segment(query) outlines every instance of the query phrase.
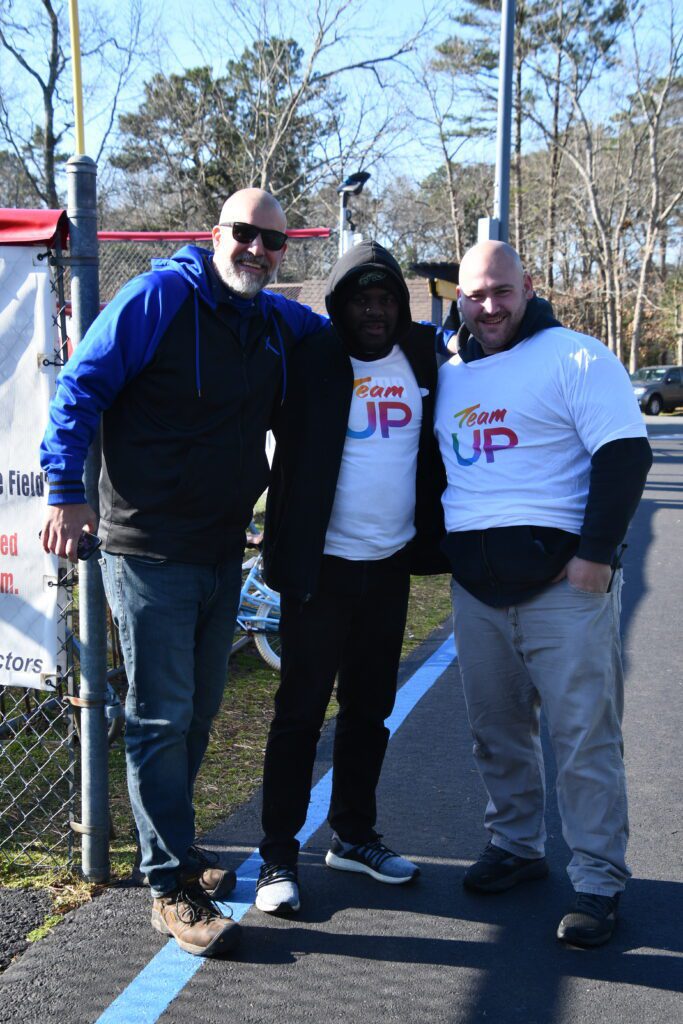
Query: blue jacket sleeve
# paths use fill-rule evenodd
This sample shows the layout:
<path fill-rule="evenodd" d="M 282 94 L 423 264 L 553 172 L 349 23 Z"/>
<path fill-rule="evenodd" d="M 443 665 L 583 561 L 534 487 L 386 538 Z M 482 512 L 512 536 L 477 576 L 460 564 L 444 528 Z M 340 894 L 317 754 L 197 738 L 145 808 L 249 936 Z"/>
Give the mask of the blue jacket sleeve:
<path fill-rule="evenodd" d="M 330 327 L 330 322 L 327 317 L 315 313 L 307 306 L 295 301 L 286 298 L 278 293 L 268 293 L 271 300 L 280 313 L 291 330 L 296 340 L 299 341 L 305 337 L 318 331 Z"/>
<path fill-rule="evenodd" d="M 151 360 L 166 329 L 188 294 L 189 284 L 175 273 L 150 272 L 134 279 L 122 288 L 115 298 L 95 320 L 59 376 L 55 395 L 50 405 L 48 426 L 40 448 L 42 469 L 47 472 L 49 484 L 48 504 L 72 504 L 86 502 L 82 478 L 87 450 L 96 431 L 101 413 L 111 405 L 126 383 L 138 375 Z"/>

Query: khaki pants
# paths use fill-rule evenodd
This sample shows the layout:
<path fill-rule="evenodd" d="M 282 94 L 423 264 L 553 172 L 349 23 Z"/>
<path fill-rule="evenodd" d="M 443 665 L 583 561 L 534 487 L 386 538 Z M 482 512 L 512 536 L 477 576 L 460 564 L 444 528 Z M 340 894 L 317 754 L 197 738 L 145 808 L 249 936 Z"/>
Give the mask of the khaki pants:
<path fill-rule="evenodd" d="M 507 608 L 492 608 L 477 600 L 456 582 L 452 584 L 454 632 L 469 719 L 473 735 L 475 760 L 489 795 L 484 821 L 495 845 L 527 859 L 544 855 L 545 778 L 539 731 L 541 703 L 544 709 L 557 764 L 557 796 L 564 837 L 573 855 L 567 870 L 576 891 L 610 895 L 622 891 L 630 874 L 625 862 L 628 827 L 626 787 L 622 751 L 623 680 L 619 627 L 622 574 L 617 571 L 610 594 L 581 593 L 563 580 L 526 602 Z"/>

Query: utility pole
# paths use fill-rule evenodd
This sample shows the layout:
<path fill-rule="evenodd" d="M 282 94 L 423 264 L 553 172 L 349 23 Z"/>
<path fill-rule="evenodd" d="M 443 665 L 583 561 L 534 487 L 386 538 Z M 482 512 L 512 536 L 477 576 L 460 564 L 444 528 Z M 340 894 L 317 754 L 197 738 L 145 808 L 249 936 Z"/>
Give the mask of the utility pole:
<path fill-rule="evenodd" d="M 498 110 L 496 144 L 496 163 L 494 193 L 494 209 L 492 218 L 480 218 L 478 222 L 478 241 L 491 240 L 509 241 L 509 211 L 510 165 L 512 98 L 516 0 L 502 0 L 499 69 Z"/>

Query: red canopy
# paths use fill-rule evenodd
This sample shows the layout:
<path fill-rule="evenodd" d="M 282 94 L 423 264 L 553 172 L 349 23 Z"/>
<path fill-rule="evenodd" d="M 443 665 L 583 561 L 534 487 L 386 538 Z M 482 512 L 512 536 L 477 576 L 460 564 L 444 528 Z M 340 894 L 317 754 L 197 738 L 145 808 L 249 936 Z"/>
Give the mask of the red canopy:
<path fill-rule="evenodd" d="M 58 210 L 0 208 L 0 245 L 29 245 L 44 244 L 50 247 L 59 236 L 63 248 L 66 244 L 68 235 L 68 222 L 66 211 Z"/>

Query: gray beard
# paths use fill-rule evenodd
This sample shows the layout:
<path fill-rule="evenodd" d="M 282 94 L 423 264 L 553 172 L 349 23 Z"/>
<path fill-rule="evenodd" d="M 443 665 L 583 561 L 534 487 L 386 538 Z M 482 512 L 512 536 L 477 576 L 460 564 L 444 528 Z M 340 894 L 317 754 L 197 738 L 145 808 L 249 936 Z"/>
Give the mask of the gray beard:
<path fill-rule="evenodd" d="M 256 278 L 248 272 L 240 270 L 239 266 L 231 262 L 225 267 L 216 268 L 225 284 L 237 295 L 246 299 L 251 299 L 269 283 L 273 280 L 275 273 L 266 269 Z"/>

